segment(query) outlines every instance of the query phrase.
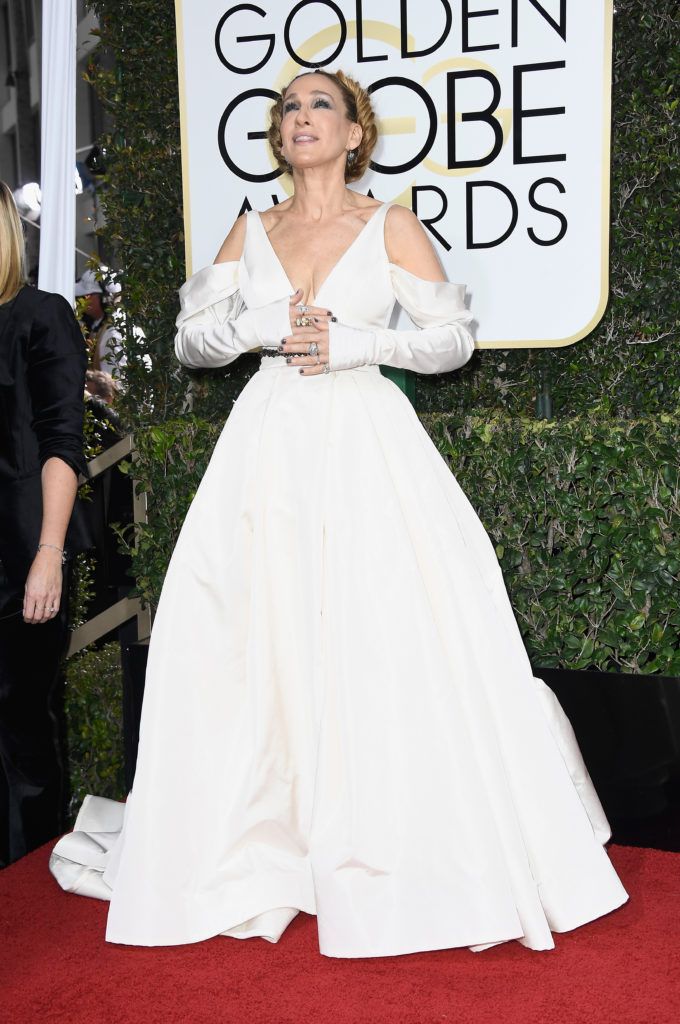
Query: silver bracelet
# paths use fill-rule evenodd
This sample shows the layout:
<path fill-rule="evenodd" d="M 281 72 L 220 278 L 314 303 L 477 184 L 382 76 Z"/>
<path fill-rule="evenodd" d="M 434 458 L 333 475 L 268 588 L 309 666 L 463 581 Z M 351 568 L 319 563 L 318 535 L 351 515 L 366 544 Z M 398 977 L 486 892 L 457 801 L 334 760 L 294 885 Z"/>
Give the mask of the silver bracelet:
<path fill-rule="evenodd" d="M 58 546 L 47 543 L 39 543 L 37 550 L 39 552 L 43 548 L 50 548 L 59 552 L 61 555 L 62 565 L 66 560 L 66 556 L 64 548 L 59 548 Z"/>

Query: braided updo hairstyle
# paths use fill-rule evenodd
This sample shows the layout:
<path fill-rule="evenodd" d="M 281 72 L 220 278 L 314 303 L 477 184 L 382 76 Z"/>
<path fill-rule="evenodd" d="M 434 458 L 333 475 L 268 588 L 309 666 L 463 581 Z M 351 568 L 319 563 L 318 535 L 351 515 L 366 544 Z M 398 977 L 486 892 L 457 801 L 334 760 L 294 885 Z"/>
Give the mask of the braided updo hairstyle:
<path fill-rule="evenodd" d="M 359 146 L 354 151 L 355 157 L 345 163 L 345 183 L 359 180 L 367 169 L 378 138 L 375 116 L 368 92 L 354 79 L 339 71 L 332 73 L 319 69 L 296 76 L 283 90 L 270 109 L 270 121 L 267 133 L 267 138 L 278 166 L 284 171 L 291 170 L 281 151 L 282 143 L 280 129 L 283 113 L 284 97 L 292 82 L 307 74 L 319 74 L 331 79 L 340 90 L 349 121 L 359 124 L 363 132 Z"/>

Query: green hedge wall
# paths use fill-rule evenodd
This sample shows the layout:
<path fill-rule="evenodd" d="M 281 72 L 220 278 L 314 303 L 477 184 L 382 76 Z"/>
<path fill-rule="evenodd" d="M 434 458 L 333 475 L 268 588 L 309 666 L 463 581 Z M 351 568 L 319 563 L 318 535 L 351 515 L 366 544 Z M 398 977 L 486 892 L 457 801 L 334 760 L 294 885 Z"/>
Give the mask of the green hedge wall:
<path fill-rule="evenodd" d="M 89 793 L 112 799 L 124 799 L 125 793 L 123 755 L 122 716 L 121 653 L 119 644 L 112 643 L 99 648 L 87 649 L 70 659 L 67 665 L 67 676 L 65 694 L 65 712 L 68 725 L 68 755 L 70 786 L 70 816 L 73 821 L 85 795 Z"/>
<path fill-rule="evenodd" d="M 517 618 L 533 663 L 542 666 L 680 675 L 680 605 L 677 599 L 680 576 L 680 483 L 674 418 L 663 414 L 656 420 L 607 420 L 598 415 L 555 422 L 470 416 L 463 424 L 444 414 L 430 414 L 422 420 L 466 491 L 493 540 Z"/>

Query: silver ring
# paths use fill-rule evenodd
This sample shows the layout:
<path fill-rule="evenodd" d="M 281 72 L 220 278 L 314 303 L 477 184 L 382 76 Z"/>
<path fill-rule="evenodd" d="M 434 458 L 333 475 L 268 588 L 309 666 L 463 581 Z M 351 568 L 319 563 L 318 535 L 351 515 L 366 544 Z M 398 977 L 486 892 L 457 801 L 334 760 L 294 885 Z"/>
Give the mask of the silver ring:
<path fill-rule="evenodd" d="M 308 355 L 318 355 L 318 344 L 314 341 L 309 344 L 308 350 Z"/>
<path fill-rule="evenodd" d="M 307 313 L 309 309 L 309 308 L 306 304 L 300 303 L 296 307 L 301 314 L 303 315 Z"/>
<path fill-rule="evenodd" d="M 325 363 L 324 366 L 323 372 L 326 373 L 330 372 L 330 368 L 329 363 Z"/>

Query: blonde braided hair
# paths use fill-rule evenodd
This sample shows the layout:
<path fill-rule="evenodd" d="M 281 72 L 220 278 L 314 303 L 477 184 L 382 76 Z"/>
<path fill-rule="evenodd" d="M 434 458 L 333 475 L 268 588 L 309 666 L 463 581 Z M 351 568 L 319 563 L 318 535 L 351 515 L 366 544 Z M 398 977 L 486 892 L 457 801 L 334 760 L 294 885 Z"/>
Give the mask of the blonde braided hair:
<path fill-rule="evenodd" d="M 290 171 L 289 166 L 282 153 L 280 128 L 283 115 L 283 105 L 286 93 L 293 81 L 307 74 L 320 74 L 332 80 L 340 91 L 345 105 L 346 115 L 351 122 L 358 123 L 362 129 L 362 138 L 360 144 L 353 151 L 355 155 L 351 161 L 347 161 L 345 169 L 345 183 L 360 180 L 367 169 L 378 138 L 378 134 L 374 112 L 369 94 L 358 82 L 340 70 L 334 73 L 319 69 L 296 76 L 283 88 L 270 110 L 270 121 L 267 133 L 267 139 L 278 166 L 284 171 Z"/>

